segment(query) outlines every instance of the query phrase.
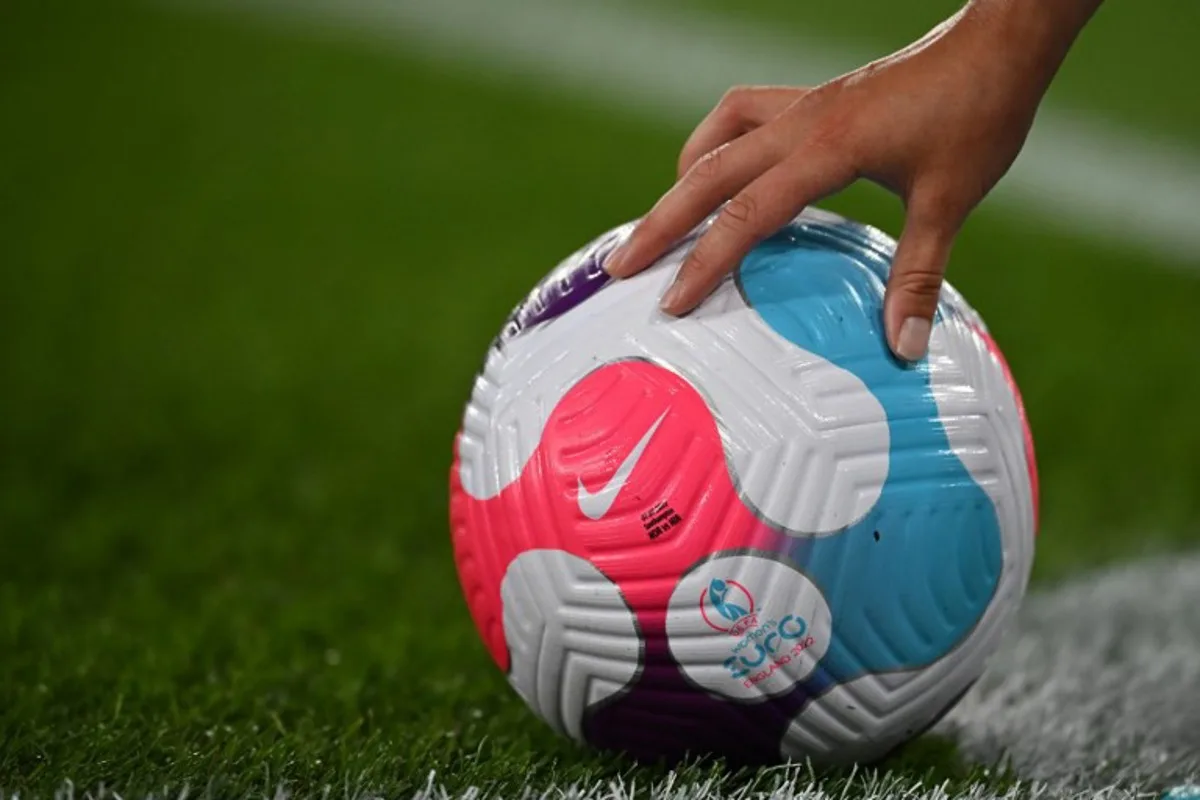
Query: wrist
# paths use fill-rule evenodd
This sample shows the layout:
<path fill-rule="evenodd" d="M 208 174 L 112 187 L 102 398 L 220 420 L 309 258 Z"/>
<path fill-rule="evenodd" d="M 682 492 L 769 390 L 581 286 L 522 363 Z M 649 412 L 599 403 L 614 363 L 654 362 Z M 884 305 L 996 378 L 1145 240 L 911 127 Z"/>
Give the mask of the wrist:
<path fill-rule="evenodd" d="M 1103 0 L 971 0 L 961 13 L 957 24 L 979 29 L 991 43 L 990 55 L 1017 68 L 1044 91 L 1058 70 L 1079 33 L 1100 5 Z"/>

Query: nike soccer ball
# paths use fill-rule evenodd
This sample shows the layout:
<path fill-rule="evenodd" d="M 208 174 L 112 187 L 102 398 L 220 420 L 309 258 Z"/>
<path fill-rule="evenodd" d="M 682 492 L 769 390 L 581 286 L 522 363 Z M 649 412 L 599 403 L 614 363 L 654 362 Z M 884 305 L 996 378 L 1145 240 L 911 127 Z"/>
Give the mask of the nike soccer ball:
<path fill-rule="evenodd" d="M 682 320 L 661 315 L 656 305 L 696 234 L 635 279 L 610 281 L 600 264 L 632 228 L 620 226 L 565 260 L 518 306 L 490 349 L 467 404 L 450 481 L 452 538 L 462 588 L 484 644 L 522 698 L 553 728 L 576 739 L 650 758 L 716 753 L 745 763 L 806 756 L 817 762 L 874 761 L 936 722 L 978 677 L 1026 588 L 1034 547 L 1038 486 L 1032 446 L 1017 387 L 980 317 L 948 285 L 941 296 L 928 357 L 912 366 L 890 356 L 881 326 L 883 292 L 895 243 L 878 231 L 811 209 L 753 251 L 704 304 Z"/>

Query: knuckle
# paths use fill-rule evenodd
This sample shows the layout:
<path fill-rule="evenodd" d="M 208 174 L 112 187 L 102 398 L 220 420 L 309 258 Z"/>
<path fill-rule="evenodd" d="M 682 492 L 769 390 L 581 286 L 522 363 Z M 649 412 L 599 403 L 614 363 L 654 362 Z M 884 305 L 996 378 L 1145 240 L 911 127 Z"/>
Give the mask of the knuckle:
<path fill-rule="evenodd" d="M 702 240 L 686 259 L 680 270 L 681 275 L 689 276 L 689 279 L 706 277 L 712 273 L 714 260 L 708 245 Z"/>
<path fill-rule="evenodd" d="M 943 227 L 962 215 L 964 203 L 959 194 L 951 190 L 943 190 L 932 194 L 922 200 L 920 213 L 924 216 L 929 224 Z"/>
<path fill-rule="evenodd" d="M 630 250 L 635 242 L 640 247 L 656 244 L 661 240 L 661 225 L 656 215 L 650 213 L 639 223 L 634 235 L 630 237 Z"/>
<path fill-rule="evenodd" d="M 894 273 L 891 281 L 893 291 L 913 299 L 921 301 L 922 307 L 932 309 L 936 302 L 942 286 L 944 276 L 940 269 L 924 265 L 910 266 L 902 272 Z"/>
<path fill-rule="evenodd" d="M 852 158 L 857 154 L 863 115 L 860 103 L 853 102 L 841 84 L 833 82 L 815 88 L 807 92 L 785 112 L 796 133 L 798 147 L 808 151 L 820 151 Z"/>
<path fill-rule="evenodd" d="M 747 85 L 736 85 L 726 91 L 718 103 L 717 108 L 721 113 L 736 116 L 740 115 L 748 98 L 754 90 L 754 87 Z"/>
<path fill-rule="evenodd" d="M 854 112 L 839 107 L 833 104 L 820 111 L 806 138 L 805 147 L 810 150 L 831 154 L 847 154 L 856 152 Z"/>
<path fill-rule="evenodd" d="M 635 242 L 639 250 L 648 247 L 661 247 L 666 234 L 667 222 L 662 213 L 661 209 L 653 209 L 644 216 L 635 229 L 630 239 L 629 244 L 632 248 Z"/>
<path fill-rule="evenodd" d="M 952 180 L 940 180 L 935 182 L 927 182 L 920 187 L 920 192 L 915 196 L 910 213 L 918 218 L 923 225 L 942 230 L 951 230 L 956 229 L 960 221 L 965 217 L 971 206 L 969 192 L 963 190 Z"/>
<path fill-rule="evenodd" d="M 809 117 L 822 113 L 835 103 L 842 91 L 841 85 L 836 81 L 832 81 L 811 88 L 804 92 L 789 109 L 793 113 Z"/>
<path fill-rule="evenodd" d="M 741 229 L 754 228 L 760 216 L 757 200 L 751 194 L 744 192 L 730 199 L 726 204 L 719 218 L 721 225 L 726 228 Z"/>
<path fill-rule="evenodd" d="M 696 159 L 695 151 L 696 147 L 689 145 L 680 150 L 677 160 L 676 169 L 677 179 L 681 179 L 687 176 Z"/>
<path fill-rule="evenodd" d="M 724 158 L 723 147 L 709 152 L 698 158 L 689 171 L 687 177 L 690 184 L 709 182 L 717 177 L 722 173 Z"/>

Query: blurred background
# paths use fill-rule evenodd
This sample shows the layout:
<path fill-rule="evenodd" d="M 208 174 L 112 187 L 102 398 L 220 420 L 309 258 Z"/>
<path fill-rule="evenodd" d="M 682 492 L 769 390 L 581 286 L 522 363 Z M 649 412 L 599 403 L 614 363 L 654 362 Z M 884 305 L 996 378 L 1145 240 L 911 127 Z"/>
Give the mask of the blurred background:
<path fill-rule="evenodd" d="M 579 755 L 526 714 L 478 644 L 459 595 L 446 537 L 446 477 L 461 408 L 485 349 L 514 303 L 560 259 L 607 228 L 641 214 L 671 182 L 682 139 L 728 85 L 753 81 L 811 83 L 907 44 L 957 7 L 943 0 L 584 2 L 580 0 L 282 0 L 71 3 L 6 0 L 0 13 L 0 789 L 120 780 L 148 786 L 221 774 L 238 786 L 285 776 L 304 784 L 357 775 L 394 788 L 422 784 L 429 769 L 469 771 L 485 747 L 500 778 L 544 770 L 570 774 Z M 949 275 L 991 325 L 1023 389 L 1042 471 L 1042 526 L 1035 578 L 1043 584 L 1096 564 L 1185 549 L 1200 541 L 1200 355 L 1200 115 L 1191 40 L 1200 23 L 1195 0 L 1113 1 L 1097 15 L 1055 84 L 1027 157 L 963 232 Z M 857 186 L 826 205 L 897 235 L 902 209 L 881 190 Z"/>

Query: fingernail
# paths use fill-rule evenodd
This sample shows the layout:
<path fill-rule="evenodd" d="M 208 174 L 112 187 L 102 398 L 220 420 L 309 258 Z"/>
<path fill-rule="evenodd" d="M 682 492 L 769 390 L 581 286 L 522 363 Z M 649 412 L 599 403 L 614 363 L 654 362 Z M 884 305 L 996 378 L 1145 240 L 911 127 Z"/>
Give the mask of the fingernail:
<path fill-rule="evenodd" d="M 672 284 L 660 300 L 660 309 L 667 313 L 672 313 L 672 309 L 676 306 L 683 293 L 683 287 L 678 281 Z"/>
<path fill-rule="evenodd" d="M 605 272 L 614 277 L 623 277 L 620 271 L 621 262 L 624 260 L 629 248 L 628 240 L 613 250 L 605 260 L 602 266 Z"/>
<path fill-rule="evenodd" d="M 931 330 L 931 324 L 929 320 L 916 316 L 905 319 L 901 327 L 897 338 L 896 353 L 899 357 L 908 361 L 916 361 L 924 356 L 927 348 Z"/>

